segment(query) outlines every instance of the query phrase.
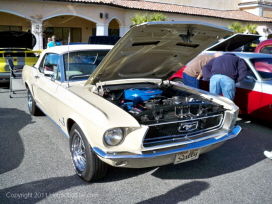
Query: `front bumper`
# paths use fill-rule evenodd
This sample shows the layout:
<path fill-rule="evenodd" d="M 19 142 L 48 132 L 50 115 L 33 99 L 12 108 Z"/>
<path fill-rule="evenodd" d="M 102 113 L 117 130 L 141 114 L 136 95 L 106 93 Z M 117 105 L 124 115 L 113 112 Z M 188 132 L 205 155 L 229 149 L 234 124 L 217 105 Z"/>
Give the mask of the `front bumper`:
<path fill-rule="evenodd" d="M 95 147 L 94 146 L 93 150 L 101 160 L 113 166 L 119 167 L 136 168 L 141 168 L 159 166 L 170 164 L 173 164 L 175 160 L 176 154 L 190 150 L 199 149 L 201 154 L 209 151 L 216 148 L 222 144 L 227 140 L 235 137 L 239 134 L 241 130 L 240 126 L 236 125 L 231 132 L 219 138 L 213 138 L 180 146 L 170 150 L 160 151 L 161 152 L 154 151 L 146 153 L 140 154 L 120 155 L 108 154 L 100 149 Z"/>

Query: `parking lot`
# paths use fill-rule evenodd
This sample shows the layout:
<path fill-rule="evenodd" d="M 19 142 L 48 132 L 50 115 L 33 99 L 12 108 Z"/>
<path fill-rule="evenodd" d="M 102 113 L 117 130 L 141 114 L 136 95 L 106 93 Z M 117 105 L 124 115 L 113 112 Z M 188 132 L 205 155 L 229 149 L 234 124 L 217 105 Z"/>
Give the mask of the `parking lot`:
<path fill-rule="evenodd" d="M 1 141 L 0 146 L 1 150 L 0 159 L 0 203 L 102 203 L 182 203 L 197 204 L 201 203 L 216 204 L 234 203 L 239 204 L 270 204 L 272 200 L 271 188 L 272 184 L 272 162 L 263 155 L 263 150 L 272 150 L 272 129 L 271 124 L 239 118 L 237 122 L 242 128 L 241 133 L 235 138 L 228 141 L 220 147 L 199 157 L 200 159 L 177 165 L 171 165 L 155 168 L 138 169 L 112 168 L 102 180 L 92 183 L 86 183 L 75 174 L 69 152 L 69 141 L 47 116 L 33 117 L 28 113 L 27 106 L 26 91 L 17 92 L 13 98 L 9 98 L 7 85 L 0 84 L 0 119 Z"/>

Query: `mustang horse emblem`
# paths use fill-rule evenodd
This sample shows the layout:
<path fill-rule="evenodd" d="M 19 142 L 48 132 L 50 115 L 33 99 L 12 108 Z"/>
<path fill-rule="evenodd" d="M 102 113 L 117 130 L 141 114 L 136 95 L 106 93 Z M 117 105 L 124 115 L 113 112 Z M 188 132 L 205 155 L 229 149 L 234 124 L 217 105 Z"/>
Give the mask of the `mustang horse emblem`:
<path fill-rule="evenodd" d="M 185 132 L 192 131 L 196 130 L 198 126 L 198 122 L 196 121 L 194 122 L 180 123 L 179 128 L 178 126 L 178 131 L 181 132 Z"/>

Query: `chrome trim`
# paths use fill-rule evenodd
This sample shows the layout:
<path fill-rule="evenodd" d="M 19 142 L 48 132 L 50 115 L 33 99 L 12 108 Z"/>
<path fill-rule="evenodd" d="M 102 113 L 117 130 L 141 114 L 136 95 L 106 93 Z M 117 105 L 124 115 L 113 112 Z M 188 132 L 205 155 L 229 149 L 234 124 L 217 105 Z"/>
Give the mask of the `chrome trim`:
<path fill-rule="evenodd" d="M 182 147 L 178 147 L 175 149 L 173 149 L 161 152 L 156 152 L 156 150 L 155 149 L 153 153 L 147 154 L 138 154 L 132 155 L 134 154 L 126 155 L 118 155 L 118 151 L 114 154 L 108 154 L 99 148 L 95 147 L 94 146 L 93 150 L 97 155 L 103 159 L 116 161 L 123 160 L 127 160 L 130 165 L 130 167 L 133 166 L 133 160 L 136 159 L 142 159 L 143 164 L 144 163 L 146 162 L 147 167 L 148 166 L 148 162 L 153 159 L 158 159 L 158 157 L 175 154 L 186 151 L 195 149 L 199 149 L 219 143 L 231 139 L 235 137 L 239 134 L 241 130 L 240 126 L 236 125 L 233 130 L 229 133 L 224 135 L 224 136 L 217 138 L 215 137 L 197 142 L 192 141 L 191 143 L 187 145 Z"/>
<path fill-rule="evenodd" d="M 188 122 L 186 121 L 190 122 L 196 120 L 208 118 L 219 116 L 224 114 L 216 114 L 218 115 L 213 115 L 204 117 L 194 118 L 195 119 L 180 120 L 173 121 L 160 123 L 150 124 L 144 124 L 147 126 L 155 126 L 168 124 L 175 123 Z"/>
<path fill-rule="evenodd" d="M 221 114 L 213 115 L 205 117 L 198 118 L 196 119 L 180 121 L 165 123 L 164 124 L 176 123 L 180 123 L 186 121 L 193 121 L 201 119 L 211 118 L 213 117 L 222 116 L 220 121 L 217 126 L 212 127 L 204 129 L 197 131 L 192 131 L 188 137 L 188 135 L 184 136 L 188 141 L 184 142 L 182 142 L 182 144 L 186 144 L 191 143 L 194 141 L 199 141 L 204 140 L 208 138 L 214 137 L 219 134 L 215 133 L 214 134 L 202 137 L 196 140 L 193 140 L 190 138 L 199 136 L 203 134 L 207 134 L 209 132 L 213 131 L 217 131 L 223 127 L 226 116 L 226 112 L 225 114 Z M 154 143 L 154 144 L 158 143 L 157 141 L 155 142 L 150 141 L 153 139 L 145 140 L 145 139 L 147 132 L 148 134 L 149 129 L 150 128 L 148 128 L 143 138 L 142 145 L 144 149 L 144 141 L 146 141 L 145 143 L 151 144 Z M 183 137 L 182 134 L 176 135 L 178 137 L 167 139 L 167 137 L 161 137 L 162 139 L 165 138 L 164 142 L 166 142 L 178 140 L 183 139 L 179 137 Z M 159 144 L 161 145 L 155 145 L 151 147 L 154 148 L 158 148 L 166 146 L 169 146 L 169 144 L 165 145 Z M 156 126 L 163 125 L 163 123 L 159 123 L 155 125 L 150 125 L 152 126 Z M 223 134 L 228 132 L 224 130 Z M 174 137 L 172 136 L 174 135 L 170 136 L 168 137 Z M 156 139 L 155 137 L 154 141 Z M 175 143 L 171 144 L 174 145 L 174 144 Z M 181 144 L 180 142 L 178 143 Z"/>

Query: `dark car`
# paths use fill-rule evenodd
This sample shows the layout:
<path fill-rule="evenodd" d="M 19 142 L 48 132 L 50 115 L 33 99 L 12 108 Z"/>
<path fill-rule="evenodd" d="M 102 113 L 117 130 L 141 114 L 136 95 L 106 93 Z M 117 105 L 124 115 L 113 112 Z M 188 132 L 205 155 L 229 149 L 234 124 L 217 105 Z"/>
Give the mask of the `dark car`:
<path fill-rule="evenodd" d="M 23 68 L 24 64 L 31 65 L 35 64 L 37 60 L 40 53 L 40 51 L 32 51 L 33 48 L 36 44 L 36 38 L 33 34 L 29 32 L 17 31 L 0 31 L 0 83 L 4 83 L 9 82 L 10 78 L 10 70 L 8 65 L 7 62 L 8 59 L 11 59 L 13 63 L 18 69 Z"/>
<path fill-rule="evenodd" d="M 117 36 L 90 36 L 88 42 L 88 44 L 98 44 L 111 45 L 115 45 L 116 43 L 121 37 Z"/>

